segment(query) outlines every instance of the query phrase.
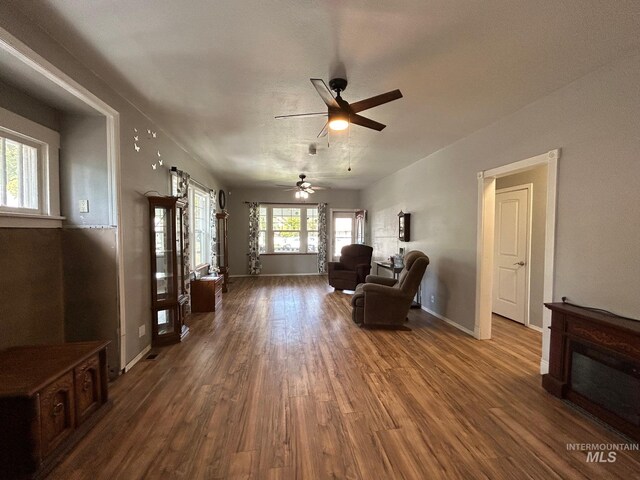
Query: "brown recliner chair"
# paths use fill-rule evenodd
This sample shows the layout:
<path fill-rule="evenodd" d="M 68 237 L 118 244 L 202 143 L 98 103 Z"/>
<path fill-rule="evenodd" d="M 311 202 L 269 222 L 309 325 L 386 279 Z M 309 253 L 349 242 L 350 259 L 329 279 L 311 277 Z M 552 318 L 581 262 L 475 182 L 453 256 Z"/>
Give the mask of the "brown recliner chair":
<path fill-rule="evenodd" d="M 328 277 L 329 285 L 333 286 L 336 290 L 354 290 L 359 283 L 363 283 L 371 268 L 371 261 L 373 248 L 367 245 L 355 244 L 351 244 L 341 248 L 340 262 L 328 262 Z"/>
<path fill-rule="evenodd" d="M 404 267 L 397 280 L 390 278 L 370 275 L 366 277 L 366 283 L 358 286 L 351 300 L 352 308 L 352 320 L 359 325 L 403 326 L 413 299 L 417 292 L 429 262 L 429 257 L 419 251 L 409 251 L 404 258 Z"/>

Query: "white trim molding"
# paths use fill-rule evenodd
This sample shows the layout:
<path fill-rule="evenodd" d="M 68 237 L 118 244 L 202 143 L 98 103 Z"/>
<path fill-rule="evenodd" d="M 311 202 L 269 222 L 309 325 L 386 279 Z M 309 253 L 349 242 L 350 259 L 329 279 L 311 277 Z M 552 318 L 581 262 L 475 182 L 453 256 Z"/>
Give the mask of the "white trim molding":
<path fill-rule="evenodd" d="M 150 344 L 146 347 L 124 367 L 123 372 L 125 373 L 131 370 L 139 361 L 143 359 L 151 349 L 151 345 Z"/>
<path fill-rule="evenodd" d="M 477 338 L 476 334 L 472 331 L 466 328 L 444 316 L 428 308 L 423 305 L 420 309 L 452 326 L 458 329 L 472 337 Z"/>
<path fill-rule="evenodd" d="M 294 273 L 272 274 L 262 274 L 256 275 L 242 274 L 230 275 L 229 278 L 242 278 L 251 277 L 255 278 L 262 277 L 277 277 L 300 276 L 322 276 L 322 275 L 326 276 L 328 274 L 324 273 L 312 272 L 310 273 Z"/>
<path fill-rule="evenodd" d="M 549 372 L 549 363 L 547 360 L 541 359 L 540 366 L 540 374 L 543 375 L 548 374 Z"/>

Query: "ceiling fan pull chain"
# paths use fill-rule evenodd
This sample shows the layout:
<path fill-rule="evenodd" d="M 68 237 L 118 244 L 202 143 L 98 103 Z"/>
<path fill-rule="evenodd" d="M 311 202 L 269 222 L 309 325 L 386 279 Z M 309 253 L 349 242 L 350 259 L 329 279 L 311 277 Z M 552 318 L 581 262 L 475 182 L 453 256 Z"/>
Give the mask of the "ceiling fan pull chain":
<path fill-rule="evenodd" d="M 348 133 L 348 140 L 347 144 L 348 152 L 348 172 L 351 172 L 351 157 L 350 138 L 350 124 L 349 122 Z"/>

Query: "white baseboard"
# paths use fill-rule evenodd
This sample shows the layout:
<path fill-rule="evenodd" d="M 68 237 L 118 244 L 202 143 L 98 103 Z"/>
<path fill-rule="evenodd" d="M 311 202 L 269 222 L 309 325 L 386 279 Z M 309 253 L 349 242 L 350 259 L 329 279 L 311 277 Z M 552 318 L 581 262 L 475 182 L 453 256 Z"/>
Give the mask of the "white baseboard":
<path fill-rule="evenodd" d="M 139 362 L 151 349 L 151 345 L 149 345 L 144 349 L 130 362 L 125 366 L 124 371 L 125 373 L 131 370 L 135 364 Z"/>
<path fill-rule="evenodd" d="M 543 331 L 544 330 L 540 327 L 530 324 L 526 326 L 538 332 L 542 333 Z"/>
<path fill-rule="evenodd" d="M 422 304 L 421 309 L 443 321 L 447 323 L 469 335 L 476 338 L 474 332 L 464 327 L 442 315 L 437 313 L 426 307 Z"/>
<path fill-rule="evenodd" d="M 549 371 L 549 362 L 543 359 L 541 359 L 540 366 L 540 374 L 543 375 L 547 374 Z"/>
<path fill-rule="evenodd" d="M 285 276 L 283 277 L 290 276 L 313 276 L 328 275 L 325 273 L 286 273 L 282 274 L 268 274 L 250 275 L 246 274 L 238 275 L 231 275 L 228 277 L 232 278 L 255 277 L 278 277 Z"/>

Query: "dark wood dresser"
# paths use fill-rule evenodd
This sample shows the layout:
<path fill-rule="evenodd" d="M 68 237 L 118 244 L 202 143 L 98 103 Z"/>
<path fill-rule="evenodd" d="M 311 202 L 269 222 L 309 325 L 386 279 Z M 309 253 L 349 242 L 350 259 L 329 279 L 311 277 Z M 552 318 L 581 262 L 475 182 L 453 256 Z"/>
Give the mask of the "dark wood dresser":
<path fill-rule="evenodd" d="M 191 309 L 193 313 L 208 312 L 212 312 L 220 308 L 224 283 L 224 276 L 206 276 L 196 280 L 191 281 Z"/>
<path fill-rule="evenodd" d="M 15 347 L 0 351 L 0 478 L 38 478 L 46 474 L 57 462 L 98 420 L 107 409 L 108 399 L 108 381 L 106 355 L 107 341 L 95 341 L 39 346 Z"/>

